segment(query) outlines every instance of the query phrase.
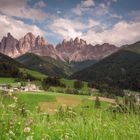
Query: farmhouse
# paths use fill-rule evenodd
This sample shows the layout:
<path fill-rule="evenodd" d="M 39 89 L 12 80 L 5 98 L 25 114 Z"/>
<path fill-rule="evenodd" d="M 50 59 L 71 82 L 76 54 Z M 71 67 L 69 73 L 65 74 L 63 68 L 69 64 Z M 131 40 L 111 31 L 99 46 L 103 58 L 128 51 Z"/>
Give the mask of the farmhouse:
<path fill-rule="evenodd" d="M 0 90 L 6 90 L 7 88 L 7 84 L 0 84 Z"/>
<path fill-rule="evenodd" d="M 39 91 L 39 89 L 35 84 L 31 84 L 30 80 L 29 82 L 28 80 L 28 84 L 25 86 L 20 87 L 20 90 L 23 91 Z"/>
<path fill-rule="evenodd" d="M 12 89 L 11 89 L 10 85 L 6 84 L 0 84 L 0 90 L 4 91 L 8 91 L 12 92 L 14 90 Z"/>

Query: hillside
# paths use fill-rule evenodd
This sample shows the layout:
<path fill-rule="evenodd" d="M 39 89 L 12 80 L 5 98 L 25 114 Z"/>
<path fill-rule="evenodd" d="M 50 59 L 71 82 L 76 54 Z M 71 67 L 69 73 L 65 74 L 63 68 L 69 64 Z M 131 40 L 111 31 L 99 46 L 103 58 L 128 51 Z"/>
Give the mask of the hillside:
<path fill-rule="evenodd" d="M 34 70 L 38 71 L 45 74 L 52 76 L 57 76 L 66 77 L 66 76 L 71 74 L 72 72 L 72 70 L 70 66 L 66 63 L 62 61 L 53 59 L 53 58 L 45 56 L 43 57 L 30 53 L 27 53 L 15 59 L 19 62 Z"/>
<path fill-rule="evenodd" d="M 11 58 L 5 55 L 0 53 L 0 77 L 7 77 L 12 76 L 13 77 L 17 77 L 19 73 L 19 66 L 21 68 L 25 67 L 23 65 Z"/>
<path fill-rule="evenodd" d="M 70 77 L 73 79 L 80 79 L 82 80 L 95 82 L 96 85 L 106 83 L 112 86 L 118 86 L 122 88 L 127 88 L 136 90 L 140 90 L 140 48 L 140 42 L 137 42 L 137 43 L 129 45 L 126 47 L 108 57 L 89 67 L 81 71 L 75 73 Z"/>
<path fill-rule="evenodd" d="M 43 74 L 36 71 L 34 71 L 30 69 L 23 64 L 22 64 L 15 60 L 5 55 L 0 53 L 0 77 L 11 77 L 16 78 L 20 77 L 18 78 L 23 78 L 24 73 L 27 77 L 25 78 L 30 78 L 28 77 L 40 80 L 41 79 L 47 76 Z"/>
<path fill-rule="evenodd" d="M 79 71 L 92 65 L 98 62 L 99 61 L 93 60 L 88 60 L 84 61 L 78 62 L 71 61 L 73 62 L 69 63 L 72 68 L 74 72 Z"/>

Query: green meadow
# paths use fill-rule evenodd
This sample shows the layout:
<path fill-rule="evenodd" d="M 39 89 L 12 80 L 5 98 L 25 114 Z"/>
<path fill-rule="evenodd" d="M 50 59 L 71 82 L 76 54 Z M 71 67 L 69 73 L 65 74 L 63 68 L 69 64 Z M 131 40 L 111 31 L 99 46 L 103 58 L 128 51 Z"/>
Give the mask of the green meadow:
<path fill-rule="evenodd" d="M 101 101 L 101 106 L 98 110 L 94 107 L 95 101 L 91 100 L 91 96 L 74 95 L 58 93 L 50 92 L 18 92 L 11 95 L 5 95 L 1 94 L 0 99 L 0 139 L 5 140 L 50 140 L 140 140 L 140 114 L 128 114 L 114 113 L 106 109 L 110 106 L 110 103 L 106 101 Z"/>

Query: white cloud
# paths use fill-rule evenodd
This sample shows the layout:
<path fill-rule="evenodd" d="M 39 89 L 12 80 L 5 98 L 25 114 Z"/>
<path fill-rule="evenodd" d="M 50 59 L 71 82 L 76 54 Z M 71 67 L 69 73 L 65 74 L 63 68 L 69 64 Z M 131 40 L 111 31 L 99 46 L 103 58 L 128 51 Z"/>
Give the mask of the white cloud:
<path fill-rule="evenodd" d="M 110 9 L 110 8 L 113 2 L 114 3 L 118 1 L 116 0 L 106 0 L 106 2 L 100 3 L 94 8 L 96 9 L 94 9 L 97 16 L 100 16 L 108 14 L 110 17 L 117 18 L 121 19 L 121 16 L 118 15 L 111 12 Z"/>
<path fill-rule="evenodd" d="M 112 5 L 110 4 L 117 2 L 119 0 L 107 0 L 107 5 L 110 6 Z"/>
<path fill-rule="evenodd" d="M 100 3 L 95 9 L 95 13 L 98 17 L 99 16 L 105 15 L 109 13 L 109 6 L 104 3 Z"/>
<path fill-rule="evenodd" d="M 113 26 L 112 29 L 105 29 L 101 32 L 97 32 L 94 30 L 90 30 L 86 33 L 83 36 L 83 38 L 87 40 L 89 43 L 94 44 L 102 44 L 107 42 L 108 43 L 114 44 L 118 46 L 124 45 L 126 44 L 130 44 L 135 42 L 139 40 L 140 40 L 140 32 L 139 34 L 140 28 L 140 22 L 133 22 L 127 23 L 126 21 L 122 21 L 118 23 Z"/>
<path fill-rule="evenodd" d="M 88 11 L 91 7 L 95 6 L 95 1 L 93 0 L 82 0 L 84 1 L 80 1 L 82 2 L 76 6 L 76 7 L 72 9 L 73 12 L 78 15 L 82 15 L 83 12 Z"/>
<path fill-rule="evenodd" d="M 90 7 L 95 5 L 95 4 L 94 0 L 85 0 L 81 2 L 81 6 L 84 7 Z"/>
<path fill-rule="evenodd" d="M 28 19 L 37 20 L 42 20 L 46 18 L 47 14 L 40 9 L 44 6 L 45 6 L 45 2 L 44 4 L 43 1 L 38 1 L 40 2 L 34 3 L 36 4 L 32 7 L 29 6 L 28 3 L 29 0 L 0 0 L 0 12 L 2 12 L 2 13 L 7 15 L 12 16 Z"/>
<path fill-rule="evenodd" d="M 42 0 L 38 1 L 36 4 L 35 2 L 35 7 L 38 8 L 43 8 L 47 6 L 47 4 L 43 1 Z"/>
<path fill-rule="evenodd" d="M 0 15 L 0 27 L 1 31 L 0 35 L 0 39 L 8 33 L 6 32 L 10 32 L 14 37 L 18 39 L 24 36 L 26 33 L 31 32 L 36 35 L 40 35 L 42 36 L 46 33 L 43 31 L 35 25 L 30 25 L 26 24 L 23 22 L 19 20 L 16 20 L 7 16 L 3 15 Z"/>
<path fill-rule="evenodd" d="M 76 5 L 76 7 L 72 9 L 72 12 L 79 16 L 84 15 L 86 12 L 88 15 L 92 15 L 91 14 L 98 17 L 101 16 L 106 16 L 106 15 L 112 18 L 121 19 L 122 19 L 122 16 L 118 15 L 117 14 L 112 12 L 110 9 L 110 8 L 112 4 L 112 3 L 116 3 L 118 1 L 116 0 L 107 0 L 100 3 L 96 3 L 95 5 L 95 0 L 84 0 L 86 1 L 81 1 L 81 3 Z"/>
<path fill-rule="evenodd" d="M 54 21 L 50 27 L 51 31 L 56 34 L 61 36 L 63 38 L 68 39 L 72 38 L 79 37 L 86 40 L 89 43 L 94 44 L 92 45 L 99 44 L 108 43 L 113 44 L 119 46 L 133 43 L 139 40 L 140 40 L 140 32 L 139 34 L 140 28 L 140 22 L 131 22 L 121 21 L 115 24 L 112 28 L 108 28 L 108 26 L 106 25 L 104 25 L 97 21 L 91 20 L 93 19 L 88 20 L 87 24 L 85 23 L 80 22 L 76 20 L 72 20 L 60 18 L 55 20 Z"/>
<path fill-rule="evenodd" d="M 50 27 L 51 31 L 55 33 L 60 35 L 61 37 L 69 39 L 67 38 L 71 38 L 80 37 L 82 36 L 82 30 L 84 30 L 92 27 L 96 25 L 97 25 L 101 24 L 97 21 L 90 19 L 87 24 L 82 23 L 76 20 L 72 20 L 61 18 L 54 20 L 51 26 Z"/>

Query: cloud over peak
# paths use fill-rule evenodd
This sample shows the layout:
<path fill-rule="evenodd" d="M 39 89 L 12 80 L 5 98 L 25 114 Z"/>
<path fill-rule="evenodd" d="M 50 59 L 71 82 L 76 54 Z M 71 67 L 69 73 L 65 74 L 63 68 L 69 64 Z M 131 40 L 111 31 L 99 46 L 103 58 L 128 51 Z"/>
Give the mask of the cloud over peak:
<path fill-rule="evenodd" d="M 30 25 L 26 24 L 23 22 L 19 20 L 16 20 L 12 18 L 5 15 L 0 15 L 0 29 L 1 27 L 0 39 L 7 34 L 7 32 L 13 33 L 11 34 L 18 39 L 24 36 L 26 33 L 31 32 L 36 35 L 39 35 L 44 36 L 45 34 L 45 32 L 40 29 L 40 28 L 35 25 Z"/>
<path fill-rule="evenodd" d="M 109 28 L 105 25 L 95 20 L 89 19 L 87 23 L 83 23 L 76 20 L 73 20 L 61 18 L 54 20 L 54 21 L 50 27 L 50 29 L 53 33 L 57 34 L 63 38 L 67 38 L 66 39 L 78 37 L 85 39 L 88 43 L 90 43 L 94 45 L 97 44 L 110 43 L 119 46 L 127 44 L 133 43 L 140 39 L 140 32 L 139 34 L 140 26 L 140 22 L 132 22 L 120 21 L 115 24 L 112 28 Z"/>

